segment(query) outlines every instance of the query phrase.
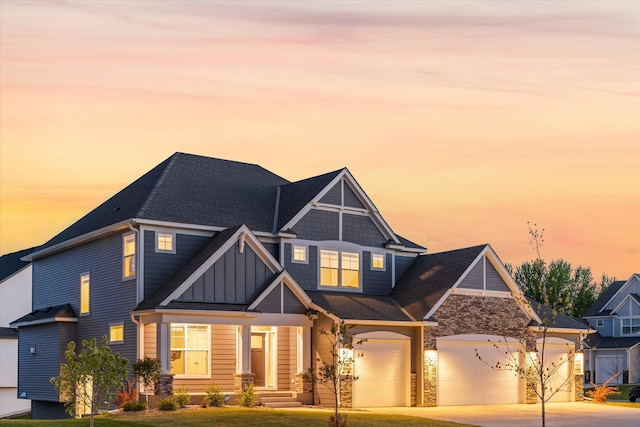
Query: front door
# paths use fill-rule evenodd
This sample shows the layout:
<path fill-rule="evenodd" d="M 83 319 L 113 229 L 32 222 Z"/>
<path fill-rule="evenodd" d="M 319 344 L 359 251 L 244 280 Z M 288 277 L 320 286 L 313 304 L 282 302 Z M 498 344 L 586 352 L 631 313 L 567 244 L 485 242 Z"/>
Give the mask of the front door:
<path fill-rule="evenodd" d="M 266 338 L 266 333 L 251 333 L 251 372 L 255 375 L 254 382 L 257 387 L 265 387 L 266 354 L 265 350 Z"/>

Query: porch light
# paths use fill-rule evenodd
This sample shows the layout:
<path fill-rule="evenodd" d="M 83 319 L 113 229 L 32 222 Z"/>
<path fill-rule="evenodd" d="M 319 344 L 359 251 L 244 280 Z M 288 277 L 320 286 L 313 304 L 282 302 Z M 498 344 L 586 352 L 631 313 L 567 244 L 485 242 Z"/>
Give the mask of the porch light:
<path fill-rule="evenodd" d="M 340 372 L 341 375 L 352 375 L 353 371 L 353 348 L 341 348 L 339 351 L 339 362 L 341 367 Z"/>
<path fill-rule="evenodd" d="M 435 348 L 429 348 L 425 350 L 425 362 L 430 362 L 432 363 L 436 361 L 437 359 L 437 349 Z"/>
<path fill-rule="evenodd" d="M 580 350 L 574 354 L 574 374 L 577 375 L 584 375 L 584 353 Z"/>

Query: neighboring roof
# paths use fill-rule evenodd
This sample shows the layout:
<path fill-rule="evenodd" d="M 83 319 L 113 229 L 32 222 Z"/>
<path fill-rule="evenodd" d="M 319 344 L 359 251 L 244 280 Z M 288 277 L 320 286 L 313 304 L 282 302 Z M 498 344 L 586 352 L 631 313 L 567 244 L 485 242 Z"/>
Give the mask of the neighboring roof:
<path fill-rule="evenodd" d="M 27 261 L 21 261 L 21 258 L 35 251 L 38 247 L 31 247 L 33 248 L 26 249 L 11 253 L 6 254 L 0 257 L 0 282 L 4 281 L 4 280 L 13 275 L 31 263 Z"/>
<path fill-rule="evenodd" d="M 610 314 L 611 310 L 600 311 L 609 301 L 621 288 L 627 281 L 615 281 L 603 291 L 598 298 L 594 303 L 587 311 L 583 316 L 584 317 L 606 316 Z"/>
<path fill-rule="evenodd" d="M 458 280 L 473 262 L 488 245 L 487 244 L 472 247 L 437 253 L 418 256 L 400 278 L 390 295 L 402 307 L 416 319 L 422 320 L 429 311 L 440 299 Z"/>
<path fill-rule="evenodd" d="M 18 333 L 17 329 L 14 328 L 0 327 L 0 339 L 17 339 L 18 337 Z"/>
<path fill-rule="evenodd" d="M 415 321 L 402 311 L 402 310 L 393 299 L 387 296 L 379 296 L 340 292 L 310 291 L 305 291 L 315 304 L 332 314 L 343 320 L 355 319 L 360 320 L 395 321 Z"/>
<path fill-rule="evenodd" d="M 598 333 L 590 334 L 585 340 L 585 344 L 590 348 L 601 349 L 627 349 L 639 344 L 640 342 L 640 337 L 620 337 L 616 338 L 612 337 L 604 337 Z"/>
<path fill-rule="evenodd" d="M 65 304 L 63 305 L 53 306 L 41 309 L 37 309 L 26 315 L 10 323 L 16 327 L 21 326 L 25 326 L 29 324 L 34 324 L 52 322 L 57 320 L 55 319 L 62 319 L 77 320 L 77 315 L 70 304 Z"/>
<path fill-rule="evenodd" d="M 221 231 L 213 236 L 200 252 L 199 252 L 190 259 L 150 296 L 142 301 L 134 311 L 139 311 L 153 309 L 157 308 L 162 301 L 163 301 L 186 280 L 230 238 L 234 235 L 234 233 L 242 226 L 237 226 Z M 175 308 L 176 304 L 171 303 L 165 307 Z"/>
<path fill-rule="evenodd" d="M 532 308 L 538 315 L 543 322 L 549 321 L 548 327 L 553 328 L 587 330 L 591 329 L 589 326 L 578 319 L 573 318 L 556 311 L 556 312 L 550 307 L 529 298 L 527 298 Z"/>

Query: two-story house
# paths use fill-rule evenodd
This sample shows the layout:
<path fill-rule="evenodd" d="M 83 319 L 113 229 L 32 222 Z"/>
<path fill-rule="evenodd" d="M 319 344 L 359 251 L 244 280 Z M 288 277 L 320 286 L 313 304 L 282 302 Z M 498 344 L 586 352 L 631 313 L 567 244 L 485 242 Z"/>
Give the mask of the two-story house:
<path fill-rule="evenodd" d="M 262 394 L 285 391 L 301 402 L 331 405 L 330 393 L 320 384 L 307 382 L 302 374 L 328 360 L 327 340 L 318 331 L 334 322 L 345 321 L 365 343 L 341 353 L 352 362 L 348 368 L 359 380 L 343 380 L 342 406 L 358 407 L 532 402 L 526 382 L 513 373 L 491 369 L 507 350 L 521 359 L 540 344 L 539 315 L 525 299 L 493 249 L 488 244 L 428 255 L 424 247 L 396 234 L 349 171 L 342 169 L 293 183 L 257 165 L 176 153 L 76 222 L 26 258 L 33 262 L 33 311 L 12 324 L 19 328 L 20 354 L 19 394 L 32 400 L 33 418 L 63 417 L 63 408 L 48 378 L 58 374 L 66 343 L 108 334 L 113 349 L 133 361 L 144 356 L 157 357 L 175 387 L 186 387 L 190 393 L 201 393 L 212 382 L 232 396 L 252 382 Z M 568 361 L 577 339 L 589 329 L 583 324 L 559 316 L 547 345 L 548 362 Z M 582 392 L 581 366 L 570 359 L 561 370 L 561 378 L 570 379 L 555 399 L 572 400 Z"/>
<path fill-rule="evenodd" d="M 589 310 L 585 313 L 584 318 L 596 332 L 585 341 L 587 348 L 585 352 L 585 380 L 600 384 L 615 375 L 620 374 L 610 382 L 614 384 L 623 383 L 640 383 L 640 274 L 633 274 L 627 281 L 615 281 L 604 291 Z"/>

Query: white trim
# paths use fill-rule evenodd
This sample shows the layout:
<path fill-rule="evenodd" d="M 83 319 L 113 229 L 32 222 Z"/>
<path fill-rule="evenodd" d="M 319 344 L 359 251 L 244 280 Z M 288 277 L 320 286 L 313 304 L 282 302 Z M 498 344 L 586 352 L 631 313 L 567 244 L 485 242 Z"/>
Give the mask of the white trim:
<path fill-rule="evenodd" d="M 632 316 L 621 316 L 617 313 L 620 308 L 625 304 L 628 299 L 631 299 L 636 305 L 640 307 L 640 303 L 633 297 L 632 298 L 631 294 L 627 294 L 616 307 L 612 310 L 611 309 L 611 313 L 616 315 L 621 318 L 624 317 L 634 317 Z"/>
<path fill-rule="evenodd" d="M 546 331 L 546 332 L 551 333 L 559 333 L 580 334 L 591 334 L 597 332 L 597 331 L 590 328 L 588 329 L 566 328 L 551 327 L 533 326 L 528 326 L 527 330 L 534 332 L 542 333 Z"/>
<path fill-rule="evenodd" d="M 79 283 L 80 287 L 79 292 L 79 316 L 90 316 L 91 312 L 91 273 L 92 272 L 88 271 L 80 273 L 79 278 L 80 278 Z M 83 298 L 82 299 L 83 294 L 82 290 L 83 280 L 84 277 L 87 277 L 87 292 L 88 304 L 87 311 L 83 312 L 82 310 Z"/>
<path fill-rule="evenodd" d="M 370 320 L 348 319 L 340 319 L 344 320 L 345 324 L 359 325 L 380 326 L 420 326 L 425 323 L 422 321 L 396 321 L 374 320 Z"/>
<path fill-rule="evenodd" d="M 109 345 L 114 344 L 124 344 L 125 340 L 124 338 L 125 332 L 124 321 L 120 321 L 122 322 L 109 323 Z M 111 340 L 111 334 L 112 332 L 111 327 L 122 326 L 122 340 Z"/>
<path fill-rule="evenodd" d="M 185 347 L 176 347 L 183 349 L 185 358 L 183 367 L 186 372 L 183 374 L 171 374 L 178 379 L 192 379 L 211 378 L 212 374 L 211 357 L 212 359 L 211 334 L 211 324 L 195 323 L 187 323 L 173 322 L 169 324 L 169 354 L 170 358 L 173 350 L 171 346 L 171 328 L 175 325 L 183 326 L 185 343 Z M 207 353 L 207 374 L 190 374 L 186 373 L 187 368 L 187 353 L 190 351 L 200 351 L 204 350 L 200 348 L 194 349 L 189 349 L 187 345 L 188 343 L 188 326 L 206 326 L 207 330 L 207 345 L 206 349 Z M 169 371 L 170 373 L 170 366 Z"/>
<path fill-rule="evenodd" d="M 130 231 L 122 234 L 121 243 L 122 241 L 121 250 L 121 276 L 123 282 L 132 280 L 137 279 L 138 271 L 138 258 L 140 250 L 139 243 L 138 233 L 135 231 Z M 134 236 L 134 251 L 133 255 L 125 255 L 125 240 L 130 236 Z M 133 261 L 132 265 L 133 271 L 133 275 L 129 276 L 125 276 L 125 259 L 128 257 L 133 257 Z"/>
<path fill-rule="evenodd" d="M 254 301 L 248 308 L 247 310 L 255 310 L 260 304 L 275 288 L 277 286 L 281 284 L 285 284 L 306 308 L 310 308 L 313 303 L 311 299 L 290 274 L 288 271 L 284 270 L 273 281 Z M 280 310 L 284 310 L 284 304 L 281 299 L 282 305 Z"/>
<path fill-rule="evenodd" d="M 373 331 L 371 332 L 367 332 L 354 335 L 354 338 L 359 339 L 391 340 L 405 340 L 410 341 L 411 337 L 396 332 L 388 331 Z"/>
<path fill-rule="evenodd" d="M 219 259 L 230 249 L 233 247 L 243 234 L 246 234 L 245 240 L 272 272 L 280 272 L 284 270 L 279 263 L 266 249 L 253 233 L 249 229 L 246 225 L 243 225 L 216 251 L 200 266 L 176 289 L 166 298 L 159 305 L 164 306 L 181 295 L 203 274 Z"/>
<path fill-rule="evenodd" d="M 462 288 L 451 289 L 451 294 L 463 295 L 478 296 L 482 296 L 502 298 L 511 298 L 513 297 L 510 292 L 502 291 L 494 291 L 478 289 Z"/>
<path fill-rule="evenodd" d="M 386 259 L 386 253 L 384 252 L 370 252 L 370 270 L 373 271 L 386 271 L 387 262 Z M 382 258 L 382 267 L 376 267 L 372 264 L 374 264 L 374 256 L 381 256 Z"/>
<path fill-rule="evenodd" d="M 301 264 L 308 264 L 309 262 L 309 246 L 307 245 L 301 244 L 291 243 L 291 261 L 292 263 Z M 305 258 L 304 260 L 296 260 L 295 257 L 295 251 L 296 247 L 300 248 L 304 248 L 304 252 Z"/>

